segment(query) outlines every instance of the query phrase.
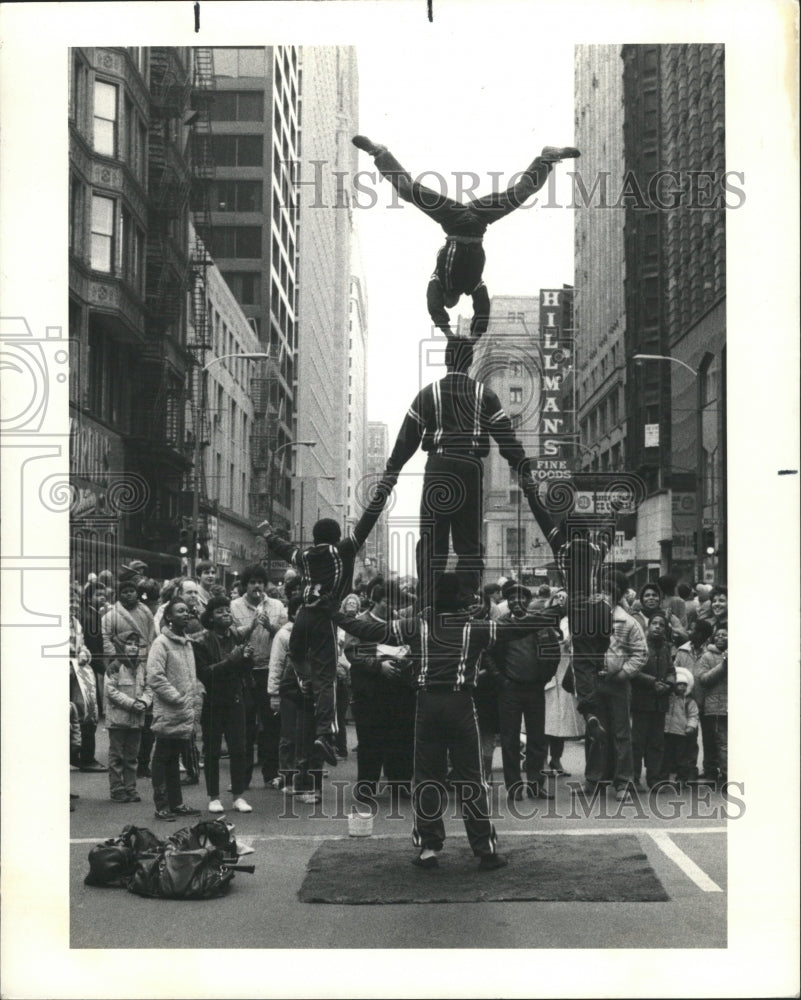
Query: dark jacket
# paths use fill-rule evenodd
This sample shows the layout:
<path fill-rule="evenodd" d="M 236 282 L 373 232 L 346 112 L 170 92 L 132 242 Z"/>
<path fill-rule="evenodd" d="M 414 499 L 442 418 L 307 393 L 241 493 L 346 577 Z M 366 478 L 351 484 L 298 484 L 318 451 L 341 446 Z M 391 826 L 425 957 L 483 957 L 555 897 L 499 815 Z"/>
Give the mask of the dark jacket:
<path fill-rule="evenodd" d="M 522 685 L 543 687 L 555 675 L 560 659 L 559 632 L 554 629 L 543 629 L 538 632 L 531 633 L 497 648 L 494 653 L 495 664 L 500 673 L 508 680 Z M 516 621 L 510 613 L 498 620 L 502 622 Z"/>
<path fill-rule="evenodd" d="M 252 660 L 244 658 L 241 654 L 242 646 L 232 631 L 222 637 L 214 631 L 204 630 L 193 642 L 197 676 L 206 689 L 206 699 L 204 711 L 214 707 L 222 707 L 230 705 L 243 696 L 243 683 L 247 674 L 252 668 Z"/>
<path fill-rule="evenodd" d="M 631 711 L 667 711 L 669 703 L 670 691 L 658 693 L 655 688 L 656 681 L 675 683 L 676 676 L 672 661 L 669 643 L 665 640 L 659 646 L 648 639 L 648 660 L 641 670 L 631 676 Z"/>
<path fill-rule="evenodd" d="M 392 697 L 401 686 L 408 689 L 412 686 L 411 669 L 405 670 L 399 678 L 393 679 L 385 677 L 381 670 L 381 665 L 389 658 L 379 654 L 376 642 L 367 642 L 349 635 L 344 651 L 351 667 L 350 676 L 351 690 L 354 700 L 363 700 L 368 701 L 378 698 Z M 383 625 L 387 624 L 368 611 L 357 616 L 356 620 Z"/>

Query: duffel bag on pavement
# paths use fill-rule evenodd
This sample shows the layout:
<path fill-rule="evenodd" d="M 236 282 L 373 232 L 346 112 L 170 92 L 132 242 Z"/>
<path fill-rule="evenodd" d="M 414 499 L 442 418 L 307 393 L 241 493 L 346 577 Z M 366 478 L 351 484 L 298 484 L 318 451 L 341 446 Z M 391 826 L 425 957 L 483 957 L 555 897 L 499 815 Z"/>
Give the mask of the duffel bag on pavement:
<path fill-rule="evenodd" d="M 172 899 L 210 899 L 224 895 L 234 877 L 234 871 L 225 862 L 222 854 L 215 848 L 200 848 L 193 850 L 177 850 L 168 848 L 153 859 L 146 859 L 139 863 L 128 886 L 130 892 L 151 898 Z"/>

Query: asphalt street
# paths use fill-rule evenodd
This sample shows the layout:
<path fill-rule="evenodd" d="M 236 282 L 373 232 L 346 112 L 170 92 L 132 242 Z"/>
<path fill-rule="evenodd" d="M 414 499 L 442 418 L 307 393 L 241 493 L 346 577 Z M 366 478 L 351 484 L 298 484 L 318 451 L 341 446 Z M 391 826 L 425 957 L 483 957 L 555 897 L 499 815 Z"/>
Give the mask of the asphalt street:
<path fill-rule="evenodd" d="M 75 948 L 465 948 L 465 927 L 476 927 L 472 948 L 726 948 L 726 810 L 735 817 L 738 808 L 707 788 L 692 800 L 690 793 L 662 792 L 659 798 L 621 806 L 609 795 L 603 817 L 598 802 L 588 811 L 573 792 L 580 784 L 583 751 L 578 743 L 568 743 L 563 760 L 572 776 L 555 779 L 556 800 L 521 803 L 515 815 L 510 812 L 500 780 L 500 750 L 495 755 L 493 807 L 501 852 L 520 836 L 634 833 L 670 898 L 665 902 L 489 902 L 350 906 L 301 903 L 297 897 L 309 859 L 323 840 L 347 837 L 351 785 L 356 773 L 355 752 L 333 771 L 321 805 L 303 804 L 261 785 L 261 775 L 248 793 L 252 814 L 227 813 L 237 837 L 255 848 L 245 860 L 256 865 L 255 875 L 237 873 L 228 896 L 213 901 L 183 902 L 144 899 L 124 891 L 84 887 L 88 852 L 94 844 L 118 834 L 126 822 L 145 827 L 164 837 L 182 824 L 166 824 L 154 818 L 149 780 L 139 780 L 142 804 L 119 805 L 108 800 L 108 775 L 71 772 L 71 788 L 80 795 L 71 818 L 70 865 L 70 943 Z M 382 795 L 372 836 L 407 840 L 410 860 L 414 855 L 408 802 L 393 808 L 388 794 Z M 205 811 L 207 800 L 203 785 L 185 788 L 184 802 Z M 447 821 L 448 838 L 464 838 L 464 827 L 450 806 Z M 105 761 L 105 730 L 98 730 L 98 758 Z M 110 926 L 125 927 L 125 934 L 109 935 Z M 227 787 L 227 761 L 223 761 L 222 788 Z M 356 743 L 352 727 L 348 741 Z"/>

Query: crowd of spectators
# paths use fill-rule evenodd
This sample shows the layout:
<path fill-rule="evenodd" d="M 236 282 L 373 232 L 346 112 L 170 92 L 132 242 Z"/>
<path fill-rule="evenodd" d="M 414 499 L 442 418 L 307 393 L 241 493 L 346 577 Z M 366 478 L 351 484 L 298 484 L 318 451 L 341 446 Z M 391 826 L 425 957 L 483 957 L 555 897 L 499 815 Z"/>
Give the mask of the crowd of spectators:
<path fill-rule="evenodd" d="M 122 567 L 116 577 L 106 570 L 72 586 L 70 613 L 70 677 L 71 765 L 83 772 L 107 773 L 111 802 L 141 802 L 137 779 L 150 779 L 156 816 L 165 820 L 201 812 L 183 803 L 182 787 L 205 783 L 210 813 L 225 812 L 220 785 L 220 758 L 229 758 L 232 808 L 246 813 L 253 809 L 245 796 L 258 772 L 264 787 L 311 802 L 321 799 L 322 774 L 313 760 L 314 706 L 311 691 L 297 680 L 289 655 L 289 638 L 299 603 L 297 572 L 291 569 L 275 584 L 262 564 L 250 566 L 226 588 L 210 561 L 198 561 L 193 578 L 178 577 L 158 585 L 139 561 Z M 601 761 L 592 760 L 592 747 L 571 686 L 571 639 L 566 615 L 561 618 L 561 640 L 546 651 L 527 638 L 484 653 L 474 694 L 486 781 L 492 781 L 494 748 L 500 744 L 503 782 L 511 798 L 553 796 L 553 777 L 570 776 L 563 763 L 566 741 L 585 741 L 585 782 L 589 788 L 608 781 L 624 796 L 662 783 L 723 782 L 727 779 L 727 588 L 678 584 L 667 576 L 630 591 L 620 573 L 602 573 L 614 612 L 614 635 L 599 676 L 610 730 Z M 400 798 L 411 795 L 415 686 L 406 648 L 360 643 L 340 630 L 337 677 L 338 759 L 356 750 L 355 802 L 373 804 L 381 786 Z M 377 622 L 416 614 L 414 581 L 386 580 L 367 563 L 340 610 Z M 543 583 L 535 591 L 503 577 L 485 587 L 471 614 L 497 621 L 509 620 L 519 606 L 533 612 L 567 605 L 565 590 Z M 108 731 L 108 761 L 101 764 L 96 755 L 96 729 L 103 721 Z M 357 747 L 347 747 L 348 720 L 355 724 Z M 626 633 L 626 653 L 614 638 Z"/>

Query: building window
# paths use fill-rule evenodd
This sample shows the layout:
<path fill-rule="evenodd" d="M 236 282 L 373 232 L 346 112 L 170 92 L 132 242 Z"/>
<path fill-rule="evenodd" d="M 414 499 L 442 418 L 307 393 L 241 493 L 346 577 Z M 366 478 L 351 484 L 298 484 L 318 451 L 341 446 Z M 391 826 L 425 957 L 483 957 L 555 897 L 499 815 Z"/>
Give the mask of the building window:
<path fill-rule="evenodd" d="M 263 162 L 263 151 L 264 141 L 261 135 L 222 136 L 215 134 L 212 138 L 212 149 L 215 165 L 220 166 L 261 166 Z"/>
<path fill-rule="evenodd" d="M 522 423 L 522 415 L 519 413 L 510 414 L 510 421 L 512 429 L 516 429 L 520 427 Z"/>
<path fill-rule="evenodd" d="M 214 47 L 214 68 L 216 77 L 265 77 L 265 50 L 261 47 L 235 48 L 226 48 Z"/>
<path fill-rule="evenodd" d="M 262 212 L 262 181 L 227 181 L 221 180 L 214 183 L 211 188 L 210 204 L 212 211 L 221 212 Z"/>
<path fill-rule="evenodd" d="M 117 87 L 96 79 L 94 87 L 94 149 L 99 153 L 109 156 L 115 156 L 117 144 Z"/>
<path fill-rule="evenodd" d="M 523 373 L 523 366 L 522 362 L 516 361 L 510 363 L 510 371 L 513 377 L 522 377 Z"/>
<path fill-rule="evenodd" d="M 262 255 L 262 228 L 258 226 L 246 227 L 221 227 L 215 227 L 215 255 L 220 258 L 259 259 Z"/>
<path fill-rule="evenodd" d="M 522 387 L 510 387 L 510 402 L 514 404 L 522 404 Z"/>
<path fill-rule="evenodd" d="M 91 267 L 96 270 L 111 273 L 113 269 L 114 216 L 115 203 L 112 199 L 93 194 L 92 203 Z"/>
<path fill-rule="evenodd" d="M 215 93 L 211 113 L 212 119 L 218 121 L 263 121 L 264 95 L 263 91 L 229 91 Z"/>
<path fill-rule="evenodd" d="M 224 272 L 223 277 L 239 303 L 243 305 L 259 305 L 261 300 L 261 289 L 260 274 L 256 272 Z"/>

